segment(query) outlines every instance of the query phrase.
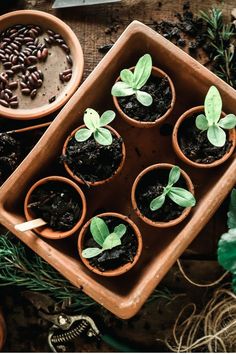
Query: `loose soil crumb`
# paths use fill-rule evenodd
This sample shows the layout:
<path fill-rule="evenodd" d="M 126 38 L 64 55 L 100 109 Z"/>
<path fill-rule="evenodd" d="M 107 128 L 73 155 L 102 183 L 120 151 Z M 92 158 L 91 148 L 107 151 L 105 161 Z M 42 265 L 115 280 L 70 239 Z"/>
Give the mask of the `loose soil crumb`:
<path fill-rule="evenodd" d="M 118 101 L 123 112 L 129 117 L 139 121 L 147 121 L 154 122 L 159 118 L 164 115 L 169 108 L 171 103 L 172 97 L 171 89 L 167 78 L 159 78 L 151 76 L 145 85 L 141 89 L 141 91 L 145 91 L 151 95 L 153 99 L 152 105 L 147 107 L 139 103 L 135 95 L 130 96 L 126 97 L 118 98 Z"/>
<path fill-rule="evenodd" d="M 110 232 L 112 232 L 116 226 L 122 223 L 126 225 L 127 229 L 126 233 L 122 238 L 122 244 L 119 246 L 112 248 L 114 249 L 104 251 L 103 253 L 97 256 L 90 259 L 89 260 L 90 265 L 102 271 L 106 271 L 116 269 L 121 266 L 125 264 L 130 262 L 132 263 L 136 254 L 138 246 L 138 242 L 133 229 L 130 225 L 123 220 L 113 217 L 103 217 L 103 219 L 106 223 L 108 227 Z M 94 240 L 89 229 L 85 236 L 84 249 L 90 247 L 98 247 L 98 244 Z"/>
<path fill-rule="evenodd" d="M 40 186 L 33 191 L 30 202 L 28 206 L 36 216 L 36 217 L 41 218 L 46 221 L 51 228 L 57 231 L 66 231 L 72 229 L 78 221 L 81 215 L 82 205 L 80 197 L 71 186 L 65 184 L 61 182 L 50 181 L 45 184 Z"/>
<path fill-rule="evenodd" d="M 107 146 L 101 145 L 96 142 L 92 136 L 87 141 L 81 142 L 77 142 L 74 137 L 69 141 L 66 152 L 66 156 L 62 156 L 62 161 L 66 162 L 75 175 L 84 180 L 90 182 L 94 182 L 104 180 L 114 175 L 116 171 L 121 163 L 122 159 L 122 138 L 117 138 L 114 133 L 112 133 L 113 141 L 111 145 Z"/>
<path fill-rule="evenodd" d="M 170 170 L 158 170 L 160 169 L 151 171 L 144 176 L 140 181 L 137 187 L 135 196 L 138 208 L 144 216 L 154 221 L 167 222 L 174 219 L 178 218 L 182 213 L 185 208 L 182 207 L 173 202 L 169 197 L 166 197 L 165 204 L 159 209 L 153 212 L 150 208 L 150 204 L 152 200 L 162 194 L 164 188 L 168 182 L 168 178 Z M 179 180 L 175 185 L 176 187 L 180 187 L 188 189 L 184 178 L 181 176 Z"/>
<path fill-rule="evenodd" d="M 187 119 L 181 124 L 178 135 L 178 141 L 181 149 L 185 156 L 191 160 L 198 163 L 209 164 L 222 158 L 230 149 L 232 145 L 232 142 L 227 140 L 223 147 L 216 147 L 212 145 L 209 141 L 207 137 L 207 132 L 200 131 L 195 124 L 195 120 L 198 114 L 196 114 L 191 117 Z"/>
<path fill-rule="evenodd" d="M 0 135 L 0 184 L 1 186 L 4 182 L 11 174 L 16 168 L 18 166 L 22 159 L 22 155 L 20 142 L 14 138 L 14 137 L 9 134 L 5 133 L 1 134 Z"/>

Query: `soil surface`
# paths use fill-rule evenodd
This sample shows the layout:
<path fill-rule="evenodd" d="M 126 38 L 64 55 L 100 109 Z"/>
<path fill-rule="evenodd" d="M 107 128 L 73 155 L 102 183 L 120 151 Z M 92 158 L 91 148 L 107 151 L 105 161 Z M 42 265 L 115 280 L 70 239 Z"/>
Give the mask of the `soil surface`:
<path fill-rule="evenodd" d="M 72 229 L 78 221 L 81 215 L 82 205 L 80 197 L 75 191 L 72 187 L 64 183 L 51 181 L 47 183 L 36 188 L 32 194 L 30 202 L 28 206 L 36 216 L 36 217 L 44 219 L 52 229 L 59 231 L 66 231 Z"/>
<path fill-rule="evenodd" d="M 110 177 L 115 173 L 119 166 L 122 160 L 122 138 L 117 138 L 112 132 L 113 140 L 112 145 L 106 146 L 98 144 L 92 136 L 87 141 L 81 142 L 77 142 L 74 137 L 69 141 L 66 152 L 66 156 L 62 156 L 62 160 L 66 162 L 75 175 L 84 180 L 88 182 L 94 182 L 104 180 Z"/>
<path fill-rule="evenodd" d="M 164 188 L 168 182 L 168 178 L 170 170 L 158 170 L 160 169 L 151 171 L 144 176 L 140 181 L 137 187 L 135 196 L 136 198 L 137 205 L 142 214 L 148 218 L 154 221 L 167 222 L 174 219 L 178 218 L 182 213 L 185 208 L 184 208 L 174 203 L 167 195 L 164 205 L 159 209 L 153 212 L 150 208 L 150 202 L 155 198 L 162 194 Z M 188 189 L 185 181 L 182 175 L 179 180 L 175 185 L 176 187 L 180 187 Z"/>
<path fill-rule="evenodd" d="M 196 127 L 195 122 L 196 118 L 199 113 L 187 119 L 181 124 L 178 135 L 178 139 L 180 147 L 185 156 L 191 160 L 198 163 L 209 164 L 222 158 L 230 149 L 232 145 L 232 142 L 227 140 L 223 147 L 216 147 L 212 145 L 209 141 L 207 137 L 207 133 L 200 130 Z"/>
<path fill-rule="evenodd" d="M 160 78 L 151 76 L 145 85 L 140 90 L 146 92 L 152 96 L 153 100 L 152 105 L 147 107 L 142 105 L 137 99 L 135 95 L 130 96 L 126 97 L 118 98 L 118 101 L 123 112 L 129 117 L 139 121 L 147 121 L 154 122 L 159 118 L 164 115 L 169 108 L 171 103 L 172 97 L 171 89 L 167 78 Z"/>
<path fill-rule="evenodd" d="M 126 225 L 127 229 L 126 233 L 122 238 L 122 244 L 110 250 L 105 251 L 99 255 L 90 259 L 89 258 L 90 265 L 102 271 L 106 271 L 115 269 L 130 262 L 132 263 L 136 254 L 138 246 L 138 242 L 133 229 L 129 224 L 122 220 L 118 218 L 112 217 L 104 217 L 103 219 L 106 223 L 111 233 L 115 227 L 122 223 Z M 86 235 L 85 234 L 84 248 L 93 247 L 98 247 L 98 244 L 94 240 L 89 229 Z"/>

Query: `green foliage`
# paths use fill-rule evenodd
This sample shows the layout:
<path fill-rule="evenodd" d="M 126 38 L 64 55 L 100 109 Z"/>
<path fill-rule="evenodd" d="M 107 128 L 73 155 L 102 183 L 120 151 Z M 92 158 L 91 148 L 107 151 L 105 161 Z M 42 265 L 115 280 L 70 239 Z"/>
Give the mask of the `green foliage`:
<path fill-rule="evenodd" d="M 121 245 L 121 239 L 126 232 L 127 228 L 124 224 L 120 224 L 114 228 L 114 230 L 111 234 L 105 222 L 102 218 L 96 217 L 94 217 L 91 222 L 90 225 L 90 230 L 94 240 L 102 248 L 88 248 L 83 250 L 81 255 L 85 258 L 92 258 L 97 256 L 106 250 L 109 250 L 120 245 Z"/>
<path fill-rule="evenodd" d="M 203 131 L 207 131 L 207 138 L 211 144 L 217 147 L 221 147 L 225 145 L 226 139 L 226 132 L 222 129 L 233 129 L 236 125 L 236 116 L 233 114 L 227 114 L 224 118 L 220 119 L 222 110 L 222 100 L 220 94 L 218 90 L 215 86 L 211 86 L 206 96 L 204 104 L 205 115 L 203 114 L 198 115 L 195 122 L 197 128 Z"/>
<path fill-rule="evenodd" d="M 179 179 L 181 175 L 180 168 L 177 166 L 173 166 L 169 174 L 169 176 L 168 183 L 166 187 L 164 187 L 162 194 L 152 200 L 150 204 L 150 208 L 153 212 L 161 208 L 165 202 L 167 196 L 175 203 L 183 207 L 193 207 L 196 203 L 196 201 L 194 197 L 191 192 L 188 191 L 183 188 L 178 187 L 174 187 L 174 185 Z"/>
<path fill-rule="evenodd" d="M 120 74 L 121 81 L 116 82 L 113 86 L 111 92 L 113 96 L 120 97 L 124 97 L 128 96 L 135 95 L 137 99 L 141 104 L 145 106 L 149 106 L 152 104 L 153 100 L 151 95 L 139 89 L 145 85 L 151 74 L 152 68 L 152 57 L 148 54 L 146 54 L 140 58 L 137 63 L 133 72 L 127 69 L 122 70 Z"/>
<path fill-rule="evenodd" d="M 82 142 L 88 140 L 93 134 L 94 139 L 101 145 L 111 145 L 112 143 L 112 136 L 111 132 L 107 129 L 102 127 L 107 125 L 113 121 L 115 117 L 115 112 L 111 110 L 105 111 L 100 118 L 99 114 L 96 111 L 90 108 L 89 108 L 85 111 L 84 118 L 84 122 L 86 126 L 86 128 L 79 129 L 75 134 L 75 138 L 78 142 Z"/>
<path fill-rule="evenodd" d="M 236 189 L 234 188 L 231 193 L 230 203 L 229 206 L 229 210 L 227 214 L 228 219 L 227 222 L 228 228 L 231 229 L 236 228 Z"/>

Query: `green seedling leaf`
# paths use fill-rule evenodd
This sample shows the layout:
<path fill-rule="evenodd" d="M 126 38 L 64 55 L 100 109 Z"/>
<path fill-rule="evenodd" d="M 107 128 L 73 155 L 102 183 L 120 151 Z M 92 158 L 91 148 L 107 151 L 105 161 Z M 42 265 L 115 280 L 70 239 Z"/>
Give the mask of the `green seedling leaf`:
<path fill-rule="evenodd" d="M 152 200 L 150 204 L 150 209 L 153 211 L 155 211 L 161 208 L 163 205 L 165 201 L 165 195 L 161 194 L 163 195 L 161 195 Z"/>
<path fill-rule="evenodd" d="M 88 248 L 82 251 L 82 257 L 86 258 L 87 259 L 95 257 L 103 252 L 103 250 L 98 248 Z"/>
<path fill-rule="evenodd" d="M 197 116 L 195 123 L 197 128 L 200 130 L 204 131 L 208 129 L 208 122 L 204 114 L 201 114 Z"/>
<path fill-rule="evenodd" d="M 175 166 L 170 170 L 168 182 L 168 186 L 173 186 L 179 179 L 181 174 L 180 169 L 178 166 Z"/>
<path fill-rule="evenodd" d="M 236 124 L 236 116 L 233 114 L 229 114 L 224 117 L 225 118 L 220 119 L 219 123 L 218 124 L 221 128 L 226 129 L 231 129 L 235 128 Z"/>
<path fill-rule="evenodd" d="M 228 231 L 229 232 L 222 235 L 218 243 L 218 260 L 219 264 L 225 268 L 227 270 L 235 274 L 236 276 L 236 229 L 231 229 Z"/>
<path fill-rule="evenodd" d="M 100 119 L 100 127 L 101 127 L 105 126 L 109 124 L 114 120 L 116 115 L 114 111 L 110 110 L 106 110 L 108 111 L 105 111 L 102 115 Z"/>
<path fill-rule="evenodd" d="M 111 132 L 107 129 L 103 128 L 100 128 L 96 130 L 94 134 L 94 137 L 97 142 L 102 145 L 111 145 L 112 143 L 112 136 Z"/>
<path fill-rule="evenodd" d="M 234 227 L 236 230 L 236 189 L 234 188 L 231 193 L 230 199 L 229 210 L 227 214 L 228 219 L 227 220 L 227 224 L 229 229 L 233 229 Z"/>
<path fill-rule="evenodd" d="M 87 128 L 91 130 L 93 132 L 98 128 L 100 127 L 100 119 L 99 114 L 93 109 L 89 108 L 85 110 L 84 117 L 84 122 Z"/>
<path fill-rule="evenodd" d="M 193 207 L 196 203 L 196 201 L 194 197 L 191 192 L 188 191 L 183 188 L 177 187 L 172 187 L 169 192 L 168 195 L 169 198 L 177 204 L 183 207 Z"/>
<path fill-rule="evenodd" d="M 138 91 L 140 90 L 136 91 L 136 97 L 139 102 L 144 106 L 150 106 L 152 104 L 153 100 L 153 99 L 151 95 L 143 91 Z"/>
<path fill-rule="evenodd" d="M 101 246 L 103 246 L 103 243 L 110 233 L 108 228 L 105 222 L 102 218 L 96 217 L 94 217 L 91 222 L 90 225 L 90 230 L 93 237 L 96 242 Z"/>
<path fill-rule="evenodd" d="M 120 74 L 121 80 L 126 83 L 131 87 L 133 87 L 134 81 L 134 76 L 133 72 L 128 69 L 125 69 L 120 72 Z"/>
<path fill-rule="evenodd" d="M 121 245 L 121 241 L 119 236 L 115 233 L 111 233 L 105 240 L 102 247 L 103 247 L 103 250 L 106 250 L 111 249 L 117 246 Z"/>
<path fill-rule="evenodd" d="M 124 224 L 120 224 L 114 228 L 114 233 L 120 238 L 126 233 L 127 229 L 127 228 Z"/>
<path fill-rule="evenodd" d="M 118 82 L 120 81 L 116 82 L 112 88 L 111 94 L 116 97 L 123 97 L 130 96 L 134 94 L 135 94 L 135 90 L 129 85 L 125 82 Z"/>
<path fill-rule="evenodd" d="M 149 78 L 151 74 L 152 68 L 152 59 L 150 55 L 148 54 L 146 54 L 140 58 L 137 63 L 134 70 L 134 88 L 136 88 L 138 90 L 142 88 L 145 84 Z"/>
<path fill-rule="evenodd" d="M 225 145 L 226 139 L 226 134 L 223 129 L 218 126 L 214 124 L 215 125 L 210 126 L 207 131 L 207 135 L 208 139 L 212 145 L 216 146 L 217 147 L 221 147 Z"/>
<path fill-rule="evenodd" d="M 204 104 L 205 112 L 206 117 L 209 123 L 209 125 L 211 125 L 218 122 L 220 118 L 222 110 L 222 100 L 220 94 L 218 90 L 215 86 L 211 86 L 206 96 Z"/>
<path fill-rule="evenodd" d="M 85 128 L 81 128 L 83 129 L 80 129 L 76 132 L 75 137 L 76 141 L 81 142 L 88 140 L 93 133 L 91 130 Z"/>

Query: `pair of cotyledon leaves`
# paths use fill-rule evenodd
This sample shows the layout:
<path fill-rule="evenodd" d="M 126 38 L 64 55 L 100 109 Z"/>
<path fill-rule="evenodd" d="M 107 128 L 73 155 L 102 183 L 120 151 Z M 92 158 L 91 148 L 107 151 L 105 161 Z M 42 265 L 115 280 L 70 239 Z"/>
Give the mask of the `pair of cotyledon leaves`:
<path fill-rule="evenodd" d="M 95 241 L 102 248 L 95 247 L 84 249 L 82 252 L 82 256 L 85 258 L 92 258 L 97 256 L 103 252 L 107 250 L 111 250 L 111 249 L 120 245 L 121 245 L 121 239 L 126 232 L 127 228 L 124 224 L 120 224 L 114 228 L 113 232 L 111 234 L 110 232 L 107 225 L 103 219 L 98 217 L 94 217 L 91 222 L 90 225 L 90 231 Z"/>
<path fill-rule="evenodd" d="M 207 131 L 207 138 L 211 144 L 217 147 L 221 147 L 225 145 L 226 139 L 226 134 L 224 130 L 233 129 L 236 125 L 236 116 L 233 114 L 229 114 L 225 116 L 225 117 L 221 119 L 222 111 L 222 100 L 220 94 L 218 90 L 215 86 L 211 86 L 207 94 L 205 99 L 204 106 L 205 115 L 203 114 L 198 115 L 196 119 L 196 124 L 197 128 L 203 131 Z"/>

